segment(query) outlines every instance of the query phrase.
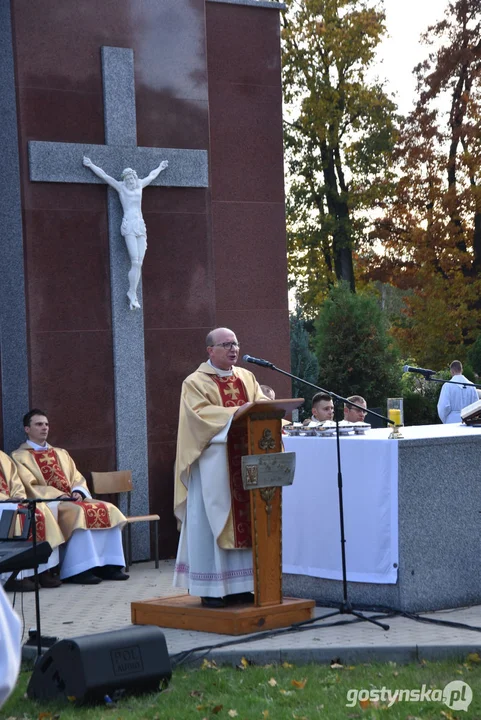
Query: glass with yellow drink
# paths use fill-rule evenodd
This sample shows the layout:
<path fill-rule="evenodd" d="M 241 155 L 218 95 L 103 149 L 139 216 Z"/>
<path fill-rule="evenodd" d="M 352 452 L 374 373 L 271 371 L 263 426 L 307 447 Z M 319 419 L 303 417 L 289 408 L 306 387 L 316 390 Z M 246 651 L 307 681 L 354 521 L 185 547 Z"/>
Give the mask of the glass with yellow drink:
<path fill-rule="evenodd" d="M 403 398 L 388 398 L 387 405 L 387 414 L 389 419 L 394 422 L 396 426 L 404 426 L 403 407 Z"/>

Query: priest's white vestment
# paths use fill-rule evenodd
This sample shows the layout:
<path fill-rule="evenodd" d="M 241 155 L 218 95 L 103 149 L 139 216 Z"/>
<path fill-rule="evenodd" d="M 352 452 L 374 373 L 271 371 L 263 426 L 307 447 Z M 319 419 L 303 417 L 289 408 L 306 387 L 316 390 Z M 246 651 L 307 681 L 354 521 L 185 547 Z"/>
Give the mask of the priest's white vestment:
<path fill-rule="evenodd" d="M 205 597 L 219 597 L 253 590 L 252 549 L 236 542 L 236 520 L 233 515 L 227 444 L 228 434 L 234 414 L 245 401 L 237 400 L 234 385 L 240 381 L 244 390 L 243 394 L 247 401 L 266 400 L 253 374 L 241 368 L 234 367 L 229 371 L 218 370 L 209 362 L 205 362 L 183 382 L 180 407 L 175 478 L 174 510 L 181 527 L 180 537 L 174 575 L 174 585 L 187 588 L 190 594 Z M 232 403 L 225 404 L 217 382 L 219 378 L 229 384 L 232 377 Z"/>

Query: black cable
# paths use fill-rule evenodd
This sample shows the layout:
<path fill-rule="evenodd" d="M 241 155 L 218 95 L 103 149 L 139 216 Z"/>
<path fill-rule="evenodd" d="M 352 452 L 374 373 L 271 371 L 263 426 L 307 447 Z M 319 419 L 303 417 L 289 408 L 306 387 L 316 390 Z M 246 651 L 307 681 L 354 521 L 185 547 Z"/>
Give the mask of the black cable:
<path fill-rule="evenodd" d="M 293 624 L 285 628 L 249 635 L 229 640 L 212 645 L 198 646 L 171 656 L 172 667 L 175 668 L 189 661 L 197 661 L 213 650 L 228 646 L 245 644 L 251 641 L 264 639 L 290 633 L 352 624 L 362 622 L 360 618 L 342 620 L 328 623 L 322 623 L 323 616 Z M 381 606 L 374 607 L 363 607 L 363 611 L 370 611 L 382 614 L 372 615 L 373 619 L 399 616 L 414 621 L 472 631 L 481 632 L 481 627 L 453 621 L 424 617 L 419 614 Z M 328 607 L 324 603 L 322 607 Z M 200 657 L 197 653 L 203 653 Z"/>
<path fill-rule="evenodd" d="M 334 622 L 315 625 L 322 621 L 322 617 L 313 618 L 293 624 L 287 627 L 246 636 L 229 640 L 212 645 L 198 646 L 176 654 L 170 657 L 173 668 L 177 667 L 187 661 L 193 654 L 203 652 L 205 656 L 212 650 L 232 645 L 239 645 L 247 643 L 253 640 L 259 640 L 274 637 L 285 634 L 310 630 L 314 627 L 320 629 L 363 622 L 363 618 L 341 620 Z M 383 618 L 386 614 L 372 615 L 373 619 Z M 197 656 L 191 659 L 196 660 L 200 659 Z M 393 614 L 387 616 L 390 617 L 395 615 Z"/>

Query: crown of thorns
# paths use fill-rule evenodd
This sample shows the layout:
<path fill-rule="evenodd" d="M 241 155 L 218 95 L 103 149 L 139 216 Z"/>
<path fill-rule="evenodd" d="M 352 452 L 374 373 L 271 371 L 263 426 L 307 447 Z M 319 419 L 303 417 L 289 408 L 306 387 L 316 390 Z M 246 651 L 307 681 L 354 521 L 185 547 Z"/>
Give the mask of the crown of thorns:
<path fill-rule="evenodd" d="M 121 179 L 124 180 L 126 176 L 131 175 L 132 175 L 136 178 L 138 178 L 136 171 L 130 168 L 125 168 L 127 169 L 124 169 L 121 175 Z"/>

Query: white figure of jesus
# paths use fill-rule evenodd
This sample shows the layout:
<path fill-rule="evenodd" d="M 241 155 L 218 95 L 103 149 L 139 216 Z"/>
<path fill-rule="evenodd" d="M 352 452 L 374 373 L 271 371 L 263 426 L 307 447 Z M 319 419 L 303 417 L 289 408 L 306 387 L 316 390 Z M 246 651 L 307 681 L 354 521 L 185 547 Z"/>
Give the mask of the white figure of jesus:
<path fill-rule="evenodd" d="M 141 308 L 137 296 L 137 288 L 140 280 L 143 261 L 147 246 L 147 232 L 141 210 L 142 190 L 147 186 L 158 176 L 160 172 L 168 167 L 168 162 L 164 161 L 145 178 L 139 179 L 136 171 L 130 168 L 123 169 L 122 180 L 118 181 L 111 177 L 93 163 L 88 157 L 83 157 L 83 164 L 118 192 L 123 211 L 123 218 L 120 230 L 125 240 L 131 263 L 131 268 L 128 274 L 129 288 L 127 294 L 130 304 L 130 309 Z"/>

